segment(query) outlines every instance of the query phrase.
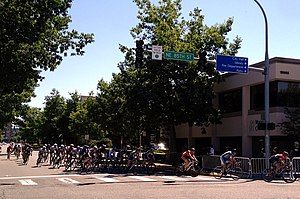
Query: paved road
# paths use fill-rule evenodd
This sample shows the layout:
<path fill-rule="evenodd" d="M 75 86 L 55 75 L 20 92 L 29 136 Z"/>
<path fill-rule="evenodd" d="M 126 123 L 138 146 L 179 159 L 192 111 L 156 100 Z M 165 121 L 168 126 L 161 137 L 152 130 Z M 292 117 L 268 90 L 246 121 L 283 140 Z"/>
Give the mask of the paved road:
<path fill-rule="evenodd" d="M 39 168 L 35 168 L 36 153 L 34 153 L 28 165 L 21 165 L 20 161 L 16 161 L 13 155 L 11 160 L 6 160 L 6 156 L 0 155 L 0 198 L 96 198 L 116 198 L 120 199 L 127 198 L 186 198 L 300 198 L 300 182 L 296 182 L 291 184 L 287 184 L 282 181 L 276 181 L 272 183 L 266 183 L 262 181 L 258 181 L 240 180 L 236 181 L 229 179 L 219 180 L 209 176 L 199 176 L 195 178 L 189 177 L 181 177 L 161 175 L 142 176 L 111 174 L 97 174 L 81 175 L 74 173 L 64 173 L 62 169 L 51 169 L 47 166 L 43 166 Z"/>

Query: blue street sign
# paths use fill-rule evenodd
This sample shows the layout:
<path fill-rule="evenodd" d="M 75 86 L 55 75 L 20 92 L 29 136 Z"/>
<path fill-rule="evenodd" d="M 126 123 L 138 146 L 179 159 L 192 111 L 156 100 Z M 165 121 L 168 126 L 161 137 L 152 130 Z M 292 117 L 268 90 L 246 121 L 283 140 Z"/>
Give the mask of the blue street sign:
<path fill-rule="evenodd" d="M 236 73 L 244 73 L 242 74 L 248 73 L 248 58 L 242 57 L 229 56 L 221 55 L 217 55 L 216 60 L 217 68 L 216 66 L 217 71 L 223 72 Z"/>

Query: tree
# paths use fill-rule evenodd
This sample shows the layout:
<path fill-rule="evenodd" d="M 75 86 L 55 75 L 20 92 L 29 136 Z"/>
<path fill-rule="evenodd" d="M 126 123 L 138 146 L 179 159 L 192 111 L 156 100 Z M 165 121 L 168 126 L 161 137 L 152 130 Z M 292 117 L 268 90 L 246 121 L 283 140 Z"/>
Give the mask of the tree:
<path fill-rule="evenodd" d="M 1 95 L 0 100 L 0 129 L 4 129 L 2 128 L 9 123 L 14 122 L 16 122 L 16 116 L 18 116 L 22 114 L 22 112 L 26 111 L 28 107 L 27 107 L 26 103 L 28 103 L 29 102 L 31 97 L 35 95 L 34 94 L 33 92 L 35 87 L 33 82 L 32 82 L 28 85 L 28 89 L 23 91 L 22 93 L 13 93 Z"/>
<path fill-rule="evenodd" d="M 43 133 L 43 139 L 44 143 L 60 143 L 63 138 L 65 127 L 65 125 L 69 125 L 68 124 L 63 116 L 66 110 L 66 105 L 65 98 L 61 96 L 57 90 L 53 89 L 49 96 L 46 96 L 45 99 L 44 118 L 43 120 L 41 129 Z"/>
<path fill-rule="evenodd" d="M 37 86 L 38 81 L 42 80 L 41 71 L 46 70 L 54 71 L 63 60 L 63 56 L 72 55 L 83 55 L 85 46 L 93 41 L 93 34 L 88 34 L 80 33 L 75 30 L 69 30 L 68 26 L 71 21 L 71 17 L 68 12 L 72 4 L 72 0 L 54 0 L 32 1 L 2 0 L 0 3 L 0 16 L 1 14 L 0 24 L 1 28 L 0 33 L 0 86 L 0 110 L 8 104 L 13 108 L 1 113 L 1 117 L 5 117 L 8 115 L 14 115 L 15 106 L 19 106 L 25 101 L 20 99 L 11 100 L 11 96 L 19 95 L 32 89 L 32 85 Z M 13 119 L 10 116 L 8 120 Z"/>
<path fill-rule="evenodd" d="M 168 127 L 170 134 L 170 147 L 173 152 L 175 149 L 175 130 L 173 126 L 184 123 L 188 123 L 190 127 L 195 124 L 198 126 L 206 126 L 220 120 L 219 110 L 213 106 L 212 101 L 215 96 L 213 86 L 221 81 L 221 76 L 214 68 L 214 63 L 205 61 L 185 63 L 185 62 L 164 60 L 160 61 L 151 60 L 149 55 L 144 56 L 144 67 L 140 68 L 135 68 L 134 63 L 134 54 L 132 49 L 121 45 L 120 48 L 125 55 L 125 61 L 120 64 L 121 74 L 127 74 L 136 73 L 135 83 L 128 82 L 131 92 L 126 93 L 129 102 L 131 103 L 130 110 L 141 118 L 143 118 L 142 125 L 149 123 L 149 121 L 158 121 L 153 124 L 162 127 Z M 190 19 L 186 20 L 181 15 L 181 0 L 160 0 L 157 5 L 152 4 L 149 0 L 134 0 L 138 8 L 138 18 L 140 21 L 137 26 L 132 29 L 131 33 L 134 39 L 143 39 L 146 44 L 155 44 L 163 46 L 164 51 L 190 52 L 196 55 L 200 54 L 206 60 L 215 60 L 216 53 L 234 55 L 240 47 L 241 39 L 237 36 L 231 43 L 226 36 L 231 30 L 233 19 L 230 18 L 223 23 L 209 27 L 204 24 L 204 18 L 199 8 L 195 8 L 190 14 Z"/>
<path fill-rule="evenodd" d="M 37 108 L 29 107 L 23 111 L 21 118 L 20 117 L 17 124 L 21 127 L 18 133 L 18 134 L 22 140 L 23 140 L 30 143 L 37 143 L 42 142 L 43 138 L 42 126 L 43 120 L 43 111 Z"/>
<path fill-rule="evenodd" d="M 300 138 L 300 109 L 298 108 L 287 108 L 287 106 L 284 110 L 286 121 L 280 123 L 280 125 L 282 132 L 294 140 L 299 140 Z"/>

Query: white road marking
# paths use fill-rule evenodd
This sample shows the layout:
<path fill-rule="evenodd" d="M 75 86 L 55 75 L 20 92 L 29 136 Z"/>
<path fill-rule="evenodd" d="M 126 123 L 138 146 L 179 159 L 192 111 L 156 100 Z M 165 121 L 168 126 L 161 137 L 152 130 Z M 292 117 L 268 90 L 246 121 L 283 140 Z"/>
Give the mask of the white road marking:
<path fill-rule="evenodd" d="M 190 180 L 186 178 L 182 178 L 175 176 L 159 176 L 162 178 L 167 180 L 180 181 L 185 181 Z"/>
<path fill-rule="evenodd" d="M 110 183 L 118 182 L 120 181 L 113 178 L 105 177 L 94 177 L 102 181 Z"/>
<path fill-rule="evenodd" d="M 23 185 L 36 185 L 38 184 L 30 179 L 26 179 L 28 180 L 19 180 L 19 182 Z"/>
<path fill-rule="evenodd" d="M 213 177 L 205 176 L 198 176 L 191 179 L 194 179 L 206 181 L 218 181 L 220 180 Z"/>
<path fill-rule="evenodd" d="M 39 178 L 52 178 L 67 177 L 81 176 L 83 175 L 75 174 L 71 174 L 69 175 L 53 175 L 37 176 L 23 176 L 7 177 L 1 177 L 0 180 L 18 179 L 24 179 Z"/>
<path fill-rule="evenodd" d="M 147 182 L 155 182 L 158 181 L 150 178 L 149 178 L 141 176 L 128 176 L 128 177 L 139 180 Z"/>
<path fill-rule="evenodd" d="M 79 184 L 81 183 L 77 181 L 70 178 L 56 178 L 60 181 L 68 184 Z"/>

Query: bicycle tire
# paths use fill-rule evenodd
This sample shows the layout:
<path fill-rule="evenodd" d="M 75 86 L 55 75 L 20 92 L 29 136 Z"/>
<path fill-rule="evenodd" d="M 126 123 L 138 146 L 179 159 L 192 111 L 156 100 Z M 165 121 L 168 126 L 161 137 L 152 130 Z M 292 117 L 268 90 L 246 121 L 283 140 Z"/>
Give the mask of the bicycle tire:
<path fill-rule="evenodd" d="M 223 170 L 222 166 L 218 166 L 216 167 L 215 167 L 212 173 L 215 178 L 217 179 L 221 179 L 223 176 L 222 168 Z"/>
<path fill-rule="evenodd" d="M 282 176 L 283 180 L 287 183 L 291 183 L 295 182 L 297 178 L 296 179 L 295 174 L 293 170 L 289 170 L 289 171 L 284 172 Z"/>
<path fill-rule="evenodd" d="M 184 172 L 184 165 L 182 165 L 184 164 L 180 165 L 176 168 L 175 173 L 176 176 L 182 176 Z"/>
<path fill-rule="evenodd" d="M 237 168 L 230 169 L 229 172 L 230 176 L 235 180 L 237 180 L 241 178 L 243 178 L 243 174 L 244 174 L 242 169 L 239 167 L 235 167 Z"/>
<path fill-rule="evenodd" d="M 271 182 L 274 178 L 274 172 L 273 172 L 269 169 L 265 169 L 262 174 L 262 177 L 265 182 Z"/>
<path fill-rule="evenodd" d="M 153 175 L 155 173 L 156 169 L 156 165 L 153 163 L 149 164 L 148 163 L 146 167 L 147 169 L 147 174 L 149 175 Z"/>

